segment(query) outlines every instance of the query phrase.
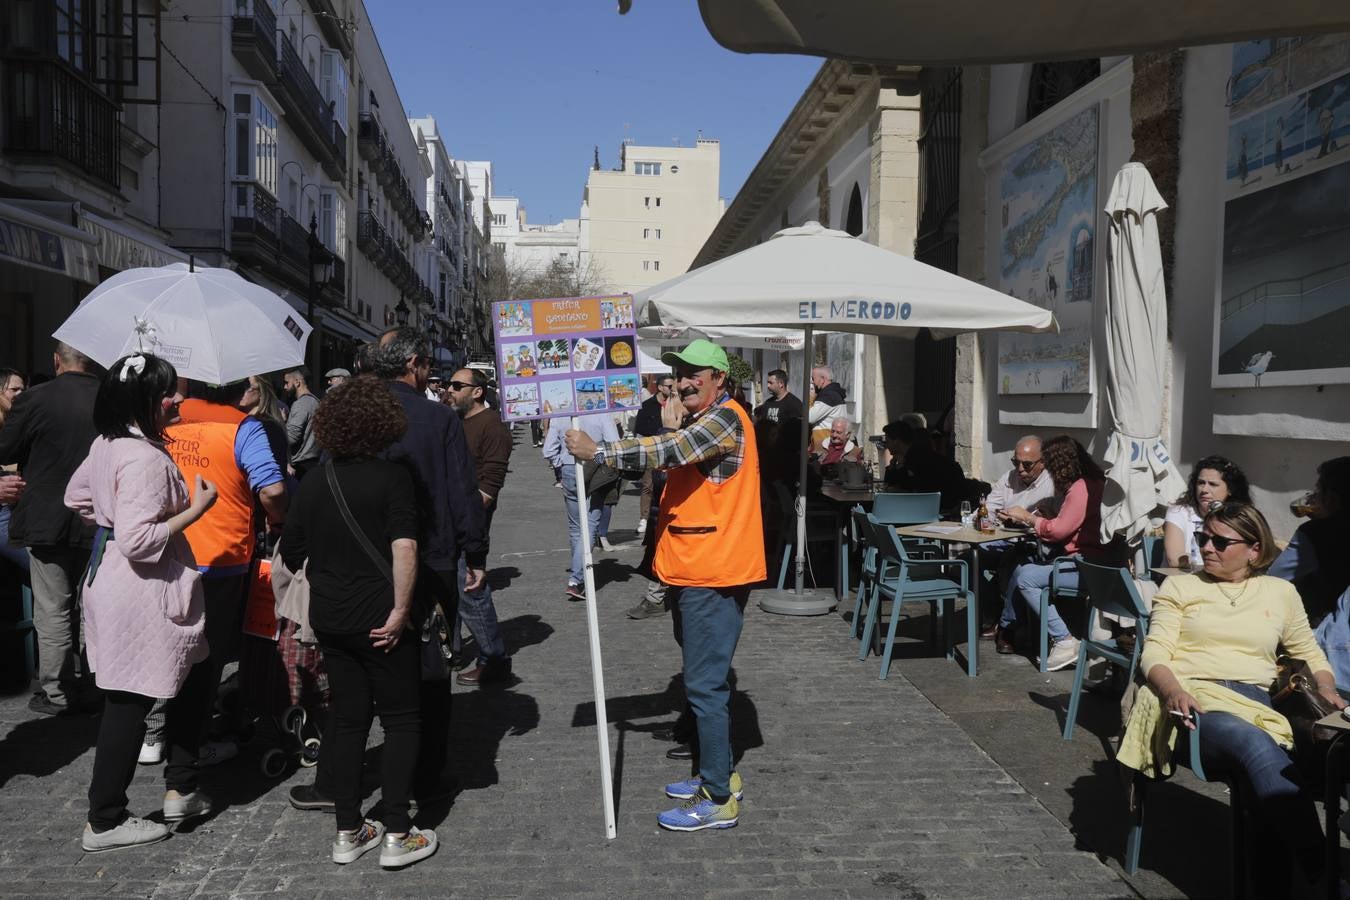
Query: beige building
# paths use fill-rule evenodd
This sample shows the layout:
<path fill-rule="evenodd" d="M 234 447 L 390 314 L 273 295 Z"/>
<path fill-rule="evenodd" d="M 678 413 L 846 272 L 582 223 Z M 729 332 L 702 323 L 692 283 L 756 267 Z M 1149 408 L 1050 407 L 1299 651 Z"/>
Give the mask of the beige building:
<path fill-rule="evenodd" d="M 686 272 L 726 207 L 719 195 L 720 145 L 716 140 L 698 138 L 694 147 L 653 147 L 625 144 L 621 149 L 619 165 L 614 170 L 602 170 L 598 164 L 588 174 L 580 215 L 581 268 L 588 268 L 612 290 L 632 292 Z"/>
<path fill-rule="evenodd" d="M 955 209 L 954 182 L 937 174 L 945 169 L 955 172 L 954 145 L 942 138 L 946 122 L 924 110 L 940 110 L 952 73 L 900 67 L 879 68 L 830 60 L 822 65 L 692 263 L 699 267 L 758 244 L 780 229 L 813 221 L 854 234 L 869 242 L 950 270 L 955 264 L 954 224 L 946 220 Z M 818 334 L 811 355 L 813 363 L 826 362 L 848 393 L 851 417 L 860 422 L 860 433 L 876 434 L 885 423 L 914 408 L 940 410 L 950 403 L 954 347 L 949 342 Z M 746 356 L 760 375 L 779 366 L 788 369 L 791 391 L 800 395 L 803 355 L 760 352 Z"/>

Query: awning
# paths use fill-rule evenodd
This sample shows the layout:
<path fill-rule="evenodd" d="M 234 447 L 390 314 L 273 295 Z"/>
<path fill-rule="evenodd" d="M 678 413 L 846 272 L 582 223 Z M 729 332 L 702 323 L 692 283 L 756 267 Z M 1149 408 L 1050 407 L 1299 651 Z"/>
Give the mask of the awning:
<path fill-rule="evenodd" d="M 128 221 L 107 219 L 79 209 L 79 228 L 98 239 L 98 261 L 100 266 L 118 271 L 142 267 L 161 267 L 176 262 L 190 262 L 187 255 L 166 245 L 156 236 Z"/>
<path fill-rule="evenodd" d="M 706 28 L 721 45 L 736 51 L 804 54 L 886 65 L 947 65 L 1071 59 L 1284 36 L 1350 31 L 1350 3 L 1345 0 L 1285 0 L 1279 3 L 1236 3 L 1213 0 L 1135 0 L 1129 3 L 1084 3 L 1080 0 L 854 0 L 826 4 L 817 0 L 698 0 Z"/>
<path fill-rule="evenodd" d="M 83 231 L 32 208 L 11 202 L 0 202 L 0 262 L 8 262 L 45 272 L 78 280 L 93 285 L 98 283 L 97 239 Z M 69 208 L 70 204 L 42 204 L 43 207 Z"/>

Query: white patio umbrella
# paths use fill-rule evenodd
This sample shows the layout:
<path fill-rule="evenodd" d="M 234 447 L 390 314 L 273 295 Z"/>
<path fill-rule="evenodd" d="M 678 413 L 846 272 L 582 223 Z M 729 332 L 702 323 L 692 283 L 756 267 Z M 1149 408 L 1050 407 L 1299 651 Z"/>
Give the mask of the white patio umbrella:
<path fill-rule="evenodd" d="M 106 367 L 124 355 L 140 350 L 161 356 L 172 363 L 180 376 L 213 384 L 225 384 L 251 376 L 303 364 L 310 325 L 293 307 L 274 293 L 226 269 L 196 267 L 190 264 L 177 263 L 162 267 L 129 269 L 113 276 L 93 290 L 53 335 Z"/>
<path fill-rule="evenodd" d="M 892 336 L 912 336 L 926 327 L 938 338 L 981 329 L 1041 332 L 1058 330 L 1052 312 L 811 221 L 803 226 L 784 229 L 763 243 L 634 294 L 639 326 L 684 326 L 705 332 L 709 326 L 793 328 L 804 329 L 803 347 L 810 347 L 814 329 Z M 805 546 L 806 453 L 802 454 L 796 510 L 798 549 Z M 834 604 L 803 600 L 794 611 L 792 601 L 774 597 L 773 611 L 825 612 Z M 797 553 L 794 596 L 803 597 L 804 558 Z M 803 397 L 809 396 L 809 365 L 803 367 Z M 802 448 L 807 445 L 809 425 L 803 418 Z"/>
<path fill-rule="evenodd" d="M 639 340 L 664 345 L 683 345 L 697 338 L 704 338 L 726 347 L 756 350 L 767 350 L 785 352 L 801 350 L 804 345 L 804 336 L 799 328 L 723 327 L 709 325 L 697 328 L 684 326 L 653 325 L 640 327 L 638 331 Z"/>
<path fill-rule="evenodd" d="M 1175 502 L 1187 485 L 1170 458 L 1162 439 L 1163 377 L 1166 367 L 1167 308 L 1156 213 L 1167 208 L 1144 165 L 1133 161 L 1123 166 L 1114 179 L 1106 211 L 1109 221 L 1108 285 L 1106 339 L 1108 368 L 1107 395 L 1113 428 L 1105 455 L 1108 483 L 1102 518 L 1102 537 L 1107 541 L 1118 532 L 1131 539 L 1148 529 L 1150 516 L 1157 508 Z"/>

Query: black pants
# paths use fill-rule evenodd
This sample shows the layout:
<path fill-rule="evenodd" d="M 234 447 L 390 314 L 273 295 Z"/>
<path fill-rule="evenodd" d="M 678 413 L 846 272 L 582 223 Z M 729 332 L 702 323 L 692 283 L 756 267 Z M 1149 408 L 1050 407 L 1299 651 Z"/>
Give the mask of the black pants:
<path fill-rule="evenodd" d="M 210 723 L 224 666 L 230 662 L 238 660 L 242 641 L 242 626 L 249 582 L 248 572 L 224 577 L 202 579 L 205 605 L 205 632 L 210 654 L 207 662 L 213 672 L 210 690 L 205 699 L 206 711 L 201 738 L 205 740 L 207 727 Z"/>
<path fill-rule="evenodd" d="M 389 653 L 373 646 L 367 634 L 341 635 L 318 631 L 317 635 L 325 658 L 332 696 L 330 728 L 326 732 L 322 753 L 324 781 L 335 801 L 338 830 L 358 829 L 362 823 L 361 794 L 363 759 L 374 712 L 378 712 L 384 733 L 381 780 L 384 823 L 391 832 L 406 832 L 410 826 L 409 809 L 411 788 L 417 762 L 420 728 L 420 669 L 419 638 L 409 630 Z"/>
<path fill-rule="evenodd" d="M 128 817 L 126 789 L 133 779 L 145 730 L 145 719 L 156 700 L 150 697 L 124 691 L 106 691 L 104 697 L 104 707 L 97 742 L 92 777 L 88 793 L 89 809 L 88 822 L 96 833 L 117 827 Z M 165 775 L 166 788 L 188 795 L 197 789 L 197 762 L 200 739 L 209 709 L 208 697 L 213 687 L 213 669 L 207 660 L 193 666 L 177 696 L 167 703 L 165 735 L 168 750 Z"/>

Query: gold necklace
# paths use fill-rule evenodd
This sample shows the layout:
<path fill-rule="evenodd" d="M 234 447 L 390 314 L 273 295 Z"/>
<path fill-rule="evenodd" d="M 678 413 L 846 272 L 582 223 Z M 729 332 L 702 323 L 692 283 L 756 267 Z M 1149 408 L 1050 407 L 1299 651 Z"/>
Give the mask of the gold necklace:
<path fill-rule="evenodd" d="M 1251 579 L 1244 579 L 1241 589 L 1235 594 L 1229 594 L 1224 588 L 1222 582 L 1215 582 L 1222 595 L 1226 597 L 1230 602 L 1230 606 L 1235 607 L 1244 594 Z"/>

